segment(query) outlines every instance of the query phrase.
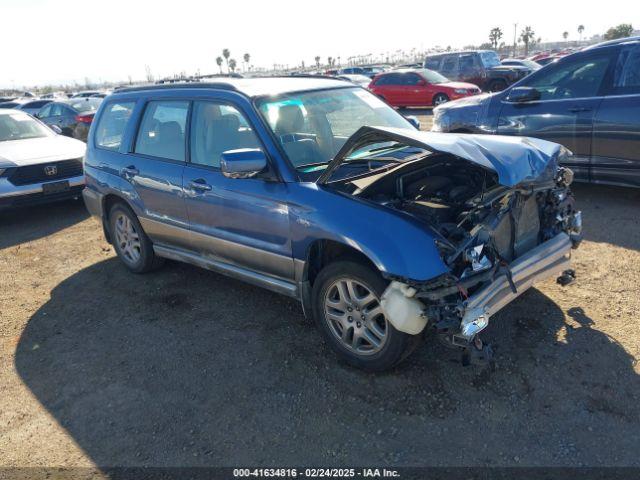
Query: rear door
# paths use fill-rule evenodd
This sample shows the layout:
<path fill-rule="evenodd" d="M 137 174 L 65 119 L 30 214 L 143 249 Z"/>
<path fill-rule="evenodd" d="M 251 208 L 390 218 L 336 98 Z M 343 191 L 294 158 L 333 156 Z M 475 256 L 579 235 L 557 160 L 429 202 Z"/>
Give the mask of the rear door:
<path fill-rule="evenodd" d="M 622 46 L 613 70 L 613 79 L 612 86 L 605 96 L 596 114 L 594 122 L 591 169 L 592 181 L 640 187 L 640 44 Z"/>
<path fill-rule="evenodd" d="M 386 102 L 394 106 L 399 106 L 404 104 L 403 85 L 403 81 L 402 74 L 394 73 L 390 73 L 379 77 L 375 84 L 376 92 L 379 96 L 383 97 Z"/>
<path fill-rule="evenodd" d="M 184 171 L 184 191 L 191 232 L 192 248 L 201 255 L 262 274 L 287 280 L 293 279 L 293 264 L 289 228 L 288 191 L 286 183 L 279 181 L 273 169 L 251 178 L 227 178 L 220 169 L 221 154 L 225 151 L 244 148 L 259 148 L 265 151 L 251 124 L 236 106 L 226 102 L 210 100 L 199 100 L 194 102 L 190 131 L 190 160 Z"/>
<path fill-rule="evenodd" d="M 122 162 L 119 174 L 131 187 L 134 198 L 130 200 L 142 211 L 139 217 L 145 231 L 156 244 L 189 248 L 189 238 L 187 214 L 182 189 L 182 177 L 186 161 L 186 127 L 190 104 L 189 100 L 150 100 L 146 103 L 135 141 L 133 151 L 126 156 L 126 160 Z"/>
<path fill-rule="evenodd" d="M 498 126 L 498 133 L 512 135 L 531 136 L 555 142 L 563 145 L 575 154 L 568 165 L 573 169 L 578 179 L 585 181 L 590 180 L 590 167 L 591 146 L 594 116 L 601 102 L 612 63 L 612 51 L 608 49 L 574 55 L 565 60 L 548 66 L 517 85 L 535 88 L 542 94 L 540 100 L 521 103 L 513 103 L 508 100 L 508 94 L 502 97 L 502 103 Z"/>

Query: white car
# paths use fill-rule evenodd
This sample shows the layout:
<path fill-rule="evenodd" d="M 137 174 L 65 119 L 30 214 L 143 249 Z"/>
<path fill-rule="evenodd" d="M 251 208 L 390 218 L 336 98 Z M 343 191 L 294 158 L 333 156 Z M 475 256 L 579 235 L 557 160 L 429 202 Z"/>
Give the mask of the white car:
<path fill-rule="evenodd" d="M 79 197 L 84 186 L 83 165 L 83 158 L 86 146 L 81 141 L 61 135 L 45 124 L 26 113 L 18 110 L 0 110 L 0 209 L 18 206 L 50 202 Z"/>

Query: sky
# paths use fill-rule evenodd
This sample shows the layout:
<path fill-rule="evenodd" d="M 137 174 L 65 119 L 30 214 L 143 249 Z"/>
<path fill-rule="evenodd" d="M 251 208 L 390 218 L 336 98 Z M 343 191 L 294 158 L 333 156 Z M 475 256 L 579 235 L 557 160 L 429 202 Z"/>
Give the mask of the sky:
<path fill-rule="evenodd" d="M 533 2 L 494 0 L 490 2 L 459 0 L 452 3 L 422 0 L 377 1 L 321 0 L 218 1 L 174 0 L 0 0 L 2 63 L 0 67 L 0 88 L 72 83 L 110 81 L 143 80 L 147 65 L 155 77 L 167 76 L 184 71 L 188 74 L 218 72 L 215 58 L 227 47 L 241 67 L 243 53 L 251 54 L 251 63 L 257 67 L 270 67 L 276 64 L 295 66 L 303 61 L 308 65 L 314 64 L 314 57 L 340 57 L 343 64 L 350 55 L 417 49 L 422 50 L 439 45 L 457 47 L 486 42 L 490 28 L 498 26 L 506 33 L 502 41 L 512 43 L 515 22 L 519 30 L 528 24 L 543 41 L 561 40 L 564 30 L 570 33 L 569 39 L 578 39 L 577 26 L 583 24 L 585 37 L 601 33 L 620 23 L 630 23 L 640 29 L 640 10 L 634 0 L 581 1 L 537 0 Z"/>

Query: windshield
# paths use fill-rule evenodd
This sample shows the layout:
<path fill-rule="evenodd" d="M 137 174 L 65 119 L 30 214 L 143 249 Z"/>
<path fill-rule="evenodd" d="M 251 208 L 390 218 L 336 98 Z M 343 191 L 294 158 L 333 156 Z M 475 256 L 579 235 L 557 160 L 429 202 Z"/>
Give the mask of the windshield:
<path fill-rule="evenodd" d="M 266 98 L 258 102 L 258 109 L 274 133 L 293 166 L 303 173 L 321 170 L 330 162 L 346 141 L 350 137 L 362 126 L 377 126 L 413 129 L 410 123 L 385 103 L 362 88 L 342 88 L 335 89 L 288 94 L 274 98 Z"/>
<path fill-rule="evenodd" d="M 435 71 L 427 69 L 421 69 L 420 72 L 427 81 L 432 84 L 438 84 L 450 82 L 448 78 Z"/>
<path fill-rule="evenodd" d="M 0 114 L 0 141 L 7 141 L 46 137 L 54 134 L 49 129 L 39 122 L 35 120 L 28 114 L 18 111 L 7 114 Z"/>
<path fill-rule="evenodd" d="M 484 52 L 480 52 L 480 56 L 483 64 L 485 68 L 489 68 L 501 65 L 500 64 L 500 60 L 496 52 L 490 51 L 486 51 Z"/>

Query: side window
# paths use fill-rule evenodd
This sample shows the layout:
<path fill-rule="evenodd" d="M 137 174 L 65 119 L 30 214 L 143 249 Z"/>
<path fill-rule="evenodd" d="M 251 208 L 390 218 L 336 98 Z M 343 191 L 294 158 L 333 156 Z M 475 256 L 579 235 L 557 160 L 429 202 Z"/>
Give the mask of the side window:
<path fill-rule="evenodd" d="M 400 74 L 389 74 L 390 75 L 386 76 L 387 79 L 385 85 L 402 85 L 403 83 L 402 75 Z"/>
<path fill-rule="evenodd" d="M 425 68 L 432 70 L 438 70 L 440 65 L 441 57 L 436 57 L 438 58 L 428 58 L 425 63 Z"/>
<path fill-rule="evenodd" d="M 412 73 L 407 75 L 407 79 L 406 83 L 407 85 L 411 85 L 413 86 L 418 85 L 421 83 L 422 79 L 419 75 Z"/>
<path fill-rule="evenodd" d="M 186 122 L 189 109 L 189 101 L 152 101 L 147 104 L 136 140 L 135 152 L 156 157 L 180 161 L 185 161 L 185 134 Z"/>
<path fill-rule="evenodd" d="M 474 68 L 475 64 L 474 59 L 474 55 L 470 54 L 472 55 L 461 55 L 459 58 L 459 67 L 460 71 L 470 70 Z"/>
<path fill-rule="evenodd" d="M 95 138 L 96 145 L 101 148 L 117 151 L 120 147 L 127 124 L 136 102 L 123 102 L 121 103 L 113 103 L 107 106 L 102 114 L 97 127 Z"/>
<path fill-rule="evenodd" d="M 597 96 L 611 60 L 609 55 L 600 55 L 557 64 L 547 68 L 526 85 L 538 89 L 541 94 L 541 100 L 581 98 L 585 98 Z"/>
<path fill-rule="evenodd" d="M 51 108 L 51 110 L 48 116 L 59 116 L 63 115 L 63 106 L 59 104 L 53 104 Z"/>
<path fill-rule="evenodd" d="M 384 75 L 379 77 L 374 81 L 374 85 L 377 86 L 383 86 L 388 84 L 388 75 Z"/>
<path fill-rule="evenodd" d="M 626 48 L 621 51 L 615 69 L 613 91 L 614 94 L 635 94 L 640 93 L 640 46 L 636 46 L 631 48 Z"/>
<path fill-rule="evenodd" d="M 452 55 L 444 58 L 441 68 L 442 72 L 452 72 L 456 70 L 457 62 L 457 57 Z"/>
<path fill-rule="evenodd" d="M 38 117 L 45 118 L 51 116 L 51 113 L 52 105 L 48 104 L 50 105 L 47 105 L 38 112 Z"/>
<path fill-rule="evenodd" d="M 194 102 L 192 117 L 190 138 L 191 152 L 191 163 L 219 168 L 220 164 L 220 156 L 224 151 L 247 148 L 261 148 L 259 140 L 246 119 L 236 108 L 229 105 L 203 101 Z"/>

